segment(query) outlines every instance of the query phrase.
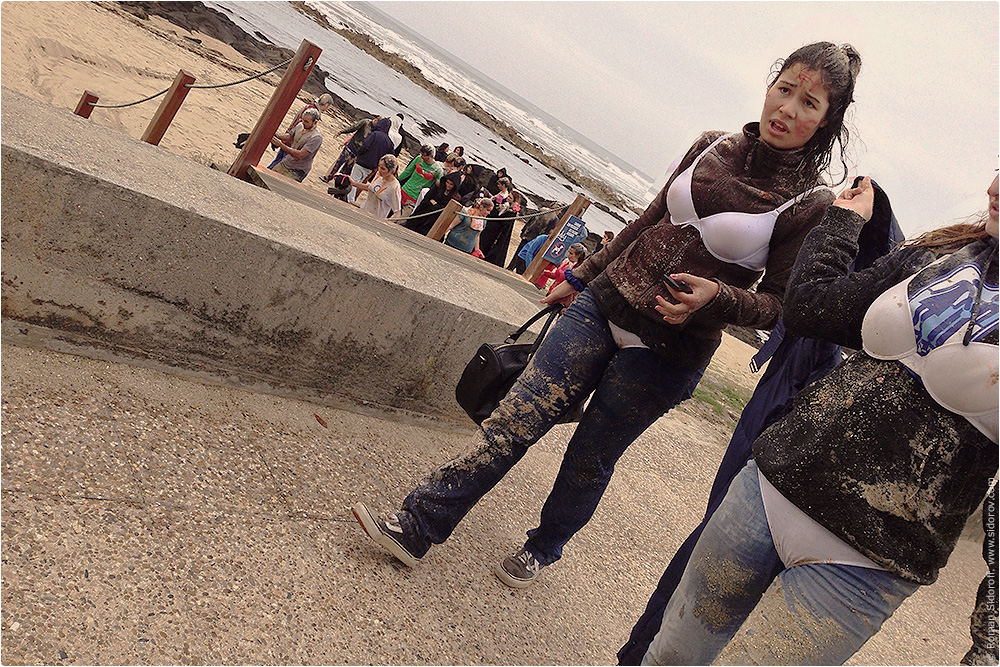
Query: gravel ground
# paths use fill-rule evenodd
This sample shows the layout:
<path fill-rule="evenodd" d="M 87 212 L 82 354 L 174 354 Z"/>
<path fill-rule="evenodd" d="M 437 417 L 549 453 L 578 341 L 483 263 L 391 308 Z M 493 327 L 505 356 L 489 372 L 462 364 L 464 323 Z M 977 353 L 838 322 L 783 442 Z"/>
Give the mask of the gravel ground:
<path fill-rule="evenodd" d="M 347 508 L 359 498 L 384 506 L 398 501 L 421 474 L 465 448 L 469 435 L 384 420 L 274 396 L 203 384 L 145 369 L 5 344 L 2 349 L 2 663 L 12 664 L 611 664 L 670 555 L 698 520 L 728 434 L 725 428 L 680 408 L 658 422 L 627 452 L 595 517 L 532 588 L 514 592 L 492 576 L 492 563 L 521 544 L 524 531 L 533 526 L 556 472 L 571 426 L 556 427 L 467 517 L 449 542 L 432 550 L 424 563 L 411 571 L 365 540 Z M 984 568 L 976 541 L 963 539 L 937 585 L 917 592 L 853 660 L 853 664 L 944 664 L 957 662 L 968 645 L 968 612 Z"/>

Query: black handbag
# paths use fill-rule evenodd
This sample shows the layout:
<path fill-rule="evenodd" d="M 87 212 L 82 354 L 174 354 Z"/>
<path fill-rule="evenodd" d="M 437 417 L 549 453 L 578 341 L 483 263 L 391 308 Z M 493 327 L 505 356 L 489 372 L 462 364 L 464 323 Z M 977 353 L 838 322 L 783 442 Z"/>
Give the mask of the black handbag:
<path fill-rule="evenodd" d="M 456 398 L 459 404 L 476 423 L 480 424 L 493 412 L 524 370 L 546 334 L 549 327 L 564 306 L 552 304 L 532 317 L 501 344 L 483 344 L 466 367 L 456 387 Z M 534 323 L 545 315 L 549 316 L 540 333 L 533 343 L 517 343 L 518 338 Z"/>

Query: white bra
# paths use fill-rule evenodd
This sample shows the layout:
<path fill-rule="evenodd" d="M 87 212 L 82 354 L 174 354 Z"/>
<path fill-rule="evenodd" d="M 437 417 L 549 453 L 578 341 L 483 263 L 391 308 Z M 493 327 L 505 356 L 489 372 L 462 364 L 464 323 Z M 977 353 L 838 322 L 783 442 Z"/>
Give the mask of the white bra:
<path fill-rule="evenodd" d="M 892 287 L 877 298 L 868 309 L 862 324 L 863 347 L 866 353 L 878 359 L 898 361 L 919 376 L 929 395 L 941 406 L 964 417 L 996 444 L 998 440 L 998 347 L 981 340 L 998 328 L 998 286 L 983 284 L 980 306 L 969 344 L 962 344 L 972 313 L 978 285 L 982 278 L 980 267 L 966 262 L 937 277 L 913 294 L 908 293 L 914 275 Z"/>
<path fill-rule="evenodd" d="M 727 136 L 723 135 L 702 152 L 687 169 L 675 178 L 667 194 L 667 204 L 671 223 L 678 226 L 691 225 L 697 229 L 707 250 L 720 261 L 735 264 L 758 272 L 765 268 L 768 257 L 770 240 L 775 223 L 780 214 L 809 194 L 826 186 L 817 186 L 787 201 L 774 210 L 757 214 L 741 212 L 721 212 L 701 219 L 696 213 L 691 191 L 693 172 L 704 156 Z"/>

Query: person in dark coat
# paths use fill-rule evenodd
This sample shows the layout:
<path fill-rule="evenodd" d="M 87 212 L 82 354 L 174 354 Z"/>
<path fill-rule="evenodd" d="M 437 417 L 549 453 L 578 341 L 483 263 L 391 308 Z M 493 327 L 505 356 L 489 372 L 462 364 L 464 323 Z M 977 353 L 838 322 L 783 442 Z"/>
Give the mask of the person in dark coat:
<path fill-rule="evenodd" d="M 401 225 L 426 236 L 440 215 L 433 215 L 443 210 L 451 199 L 459 200 L 457 186 L 460 176 L 460 172 L 453 172 L 443 177 L 436 185 L 432 186 L 419 205 L 415 207 L 410 216 Z"/>
<path fill-rule="evenodd" d="M 513 187 L 512 181 L 508 175 L 506 169 L 502 167 L 492 176 L 490 178 L 486 186 L 486 188 L 489 192 L 491 196 L 500 193 L 498 182 L 500 178 L 508 178 L 508 187 Z"/>
<path fill-rule="evenodd" d="M 751 456 L 751 444 L 772 423 L 784 415 L 789 402 L 799 391 L 830 372 L 842 359 L 841 346 L 820 340 L 786 335 L 783 322 L 779 320 L 766 343 L 751 360 L 751 369 L 755 372 L 769 360 L 769 365 L 744 409 L 719 468 L 711 490 L 705 517 L 676 552 L 653 592 L 643 614 L 634 625 L 629 639 L 617 653 L 620 665 L 639 665 L 653 638 L 660 629 L 665 609 L 678 584 L 700 535 L 725 496 L 733 479 L 742 469 Z M 859 251 L 851 270 L 863 270 L 890 251 L 904 239 L 886 194 L 876 183 L 875 188 L 875 208 L 872 218 L 862 230 L 859 240 Z"/>
<path fill-rule="evenodd" d="M 475 166 L 471 164 L 466 164 L 461 171 L 461 175 L 459 179 L 458 190 L 459 197 L 463 200 L 475 191 L 478 180 L 475 173 Z"/>
<path fill-rule="evenodd" d="M 503 269 L 508 254 L 514 223 L 523 206 L 524 200 L 522 195 L 516 191 L 511 191 L 509 205 L 491 219 L 486 220 L 486 226 L 480 237 L 480 247 L 487 261 Z"/>
<path fill-rule="evenodd" d="M 337 160 L 331 167 L 326 175 L 319 178 L 324 182 L 330 182 L 336 173 L 343 173 L 353 166 L 358 150 L 366 137 L 372 131 L 378 118 L 364 118 L 339 132 L 334 136 L 339 136 L 350 133 L 350 137 L 342 143 L 342 150 Z"/>
<path fill-rule="evenodd" d="M 439 162 L 444 162 L 448 159 L 449 155 L 449 149 L 450 147 L 448 143 L 441 143 L 437 148 L 435 154 L 435 160 Z"/>

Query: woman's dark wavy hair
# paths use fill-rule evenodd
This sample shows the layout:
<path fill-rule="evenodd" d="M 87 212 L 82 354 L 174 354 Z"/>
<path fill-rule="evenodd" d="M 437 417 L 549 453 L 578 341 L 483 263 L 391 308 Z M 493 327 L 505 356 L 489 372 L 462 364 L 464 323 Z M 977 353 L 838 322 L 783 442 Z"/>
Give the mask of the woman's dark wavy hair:
<path fill-rule="evenodd" d="M 795 64 L 800 64 L 820 72 L 823 83 L 829 92 L 829 107 L 825 117 L 827 124 L 817 130 L 805 147 L 805 153 L 799 171 L 804 180 L 828 170 L 833 160 L 835 143 L 839 146 L 839 160 L 845 172 L 837 184 L 846 180 L 848 171 L 847 160 L 847 147 L 850 136 L 844 121 L 846 111 L 852 102 L 856 80 L 861 67 L 861 56 L 849 43 L 839 46 L 830 42 L 818 42 L 801 47 L 784 59 L 775 62 L 768 87 L 772 86 L 779 76 Z"/>

